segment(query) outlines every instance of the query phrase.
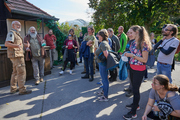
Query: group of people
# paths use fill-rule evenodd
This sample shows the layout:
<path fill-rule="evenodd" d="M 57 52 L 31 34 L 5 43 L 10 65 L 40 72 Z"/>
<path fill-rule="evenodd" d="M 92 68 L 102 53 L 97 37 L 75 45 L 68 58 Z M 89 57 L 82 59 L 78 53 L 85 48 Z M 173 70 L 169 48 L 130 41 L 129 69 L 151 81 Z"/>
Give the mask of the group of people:
<path fill-rule="evenodd" d="M 88 27 L 88 36 L 86 36 L 81 44 L 81 53 L 84 58 L 85 74 L 86 75 L 81 78 L 85 79 L 89 79 L 90 82 L 94 80 L 93 76 L 94 72 L 94 56 L 97 63 L 102 80 L 103 87 L 102 91 L 96 93 L 101 96 L 97 99 L 100 101 L 108 101 L 109 81 L 116 81 L 117 77 L 117 68 L 112 69 L 114 70 L 110 70 L 108 75 L 107 64 L 99 58 L 102 53 L 107 60 L 110 52 L 113 49 L 114 52 L 116 52 L 129 58 L 129 63 L 128 61 L 130 67 L 129 70 L 130 87 L 125 89 L 130 94 L 128 97 L 133 95 L 133 102 L 125 107 L 131 111 L 123 116 L 125 119 L 129 120 L 137 117 L 136 111 L 140 109 L 139 103 L 140 99 L 140 94 L 139 90 L 144 77 L 147 71 L 146 64 L 150 52 L 159 49 L 160 51 L 157 58 L 157 75 L 154 77 L 148 103 L 144 114 L 142 119 L 145 120 L 149 117 L 154 120 L 161 119 L 153 114 L 151 110 L 162 112 L 155 106 L 153 106 L 156 99 L 158 102 L 166 96 L 168 101 L 173 109 L 173 111 L 168 114 L 176 117 L 180 117 L 180 97 L 174 92 L 180 90 L 177 86 L 170 84 L 172 83 L 171 74 L 171 67 L 175 52 L 179 44 L 179 40 L 176 37 L 178 30 L 176 26 L 172 24 L 167 24 L 162 30 L 163 39 L 158 42 L 154 38 L 154 33 L 151 33 L 150 38 L 146 30 L 143 26 L 135 25 L 130 27 L 126 35 L 123 31 L 123 26 L 118 27 L 118 32 L 119 32 L 118 36 L 114 35 L 114 32 L 112 28 L 104 29 L 100 30 L 97 34 L 97 40 L 94 34 L 94 28 L 91 26 Z M 129 42 L 127 44 L 127 38 L 129 38 Z M 90 72 L 88 71 L 90 67 Z M 82 62 L 82 59 L 79 60 Z"/>
<path fill-rule="evenodd" d="M 77 51 L 79 51 L 79 55 L 80 59 L 79 63 L 82 63 L 82 56 L 84 61 L 84 69 L 82 79 L 89 79 L 90 82 L 94 80 L 95 68 L 98 68 L 102 79 L 102 91 L 96 93 L 101 96 L 97 99 L 100 101 L 108 101 L 109 82 L 117 81 L 118 72 L 118 68 L 114 66 L 114 69 L 107 69 L 109 62 L 114 62 L 109 60 L 112 52 L 118 53 L 119 56 L 125 56 L 129 58 L 128 64 L 130 66 L 128 70 L 130 84 L 129 88 L 126 88 L 123 90 L 128 91 L 127 97 L 134 95 L 133 96 L 133 100 L 131 104 L 126 105 L 126 108 L 131 110 L 123 116 L 123 118 L 129 120 L 137 117 L 136 111 L 140 109 L 139 103 L 140 99 L 140 92 L 139 90 L 144 77 L 147 70 L 146 63 L 148 60 L 149 53 L 158 49 L 160 50 L 157 60 L 157 74 L 153 79 L 152 84 L 152 88 L 149 95 L 149 99 L 143 117 L 142 115 L 142 120 L 147 120 L 147 116 L 148 117 L 155 120 L 166 119 L 173 116 L 176 119 L 180 118 L 180 97 L 175 91 L 180 90 L 177 86 L 172 84 L 171 73 L 171 66 L 173 62 L 174 55 L 176 51 L 179 44 L 179 40 L 176 37 L 178 30 L 176 26 L 172 24 L 167 24 L 162 30 L 163 39 L 158 42 L 154 39 L 154 33 L 151 33 L 151 40 L 147 31 L 143 26 L 135 25 L 131 26 L 128 31 L 126 36 L 124 32 L 124 27 L 119 25 L 118 31 L 118 35 L 116 36 L 112 28 L 104 29 L 100 30 L 97 34 L 97 36 L 94 35 L 95 31 L 94 26 L 87 26 L 87 36 L 83 36 L 81 32 L 78 40 L 73 29 L 70 29 L 68 36 L 64 42 L 64 52 L 63 59 L 64 63 L 62 71 L 59 72 L 61 75 L 64 74 L 68 62 L 70 62 L 70 69 L 69 73 L 72 74 L 75 67 L 75 64 L 78 64 L 77 59 Z M 19 94 L 28 94 L 32 92 L 31 90 L 26 90 L 24 85 L 26 77 L 26 73 L 24 60 L 23 47 L 26 52 L 26 61 L 31 59 L 34 73 L 34 77 L 36 80 L 36 85 L 43 81 L 44 71 L 44 64 L 45 60 L 46 52 L 44 48 L 44 42 L 48 46 L 50 46 L 51 53 L 52 55 L 51 66 L 53 69 L 53 59 L 54 57 L 56 37 L 53 35 L 53 31 L 49 29 L 49 33 L 42 39 L 37 33 L 35 27 L 30 27 L 27 35 L 23 40 L 20 35 L 19 32 L 21 28 L 21 24 L 17 21 L 12 21 L 12 30 L 8 33 L 5 44 L 7 47 L 8 58 L 12 61 L 13 67 L 13 72 L 11 78 L 11 93 L 15 93 L 19 90 Z M 158 111 L 160 116 L 156 116 L 153 111 Z M 172 108 L 172 111 L 164 112 L 168 109 Z M 162 105 L 162 99 L 167 102 Z M 19 89 L 17 89 L 17 84 L 18 82 Z M 157 105 L 153 104 L 157 101 Z M 129 41 L 127 40 L 129 37 Z"/>
<path fill-rule="evenodd" d="M 19 92 L 20 95 L 29 94 L 33 91 L 31 90 L 26 90 L 26 87 L 24 86 L 26 79 L 26 71 L 25 60 L 30 61 L 31 59 L 32 64 L 34 79 L 36 80 L 35 83 L 37 85 L 41 82 L 43 82 L 44 72 L 44 68 L 46 53 L 44 46 L 49 46 L 50 48 L 49 53 L 50 51 L 50 57 L 51 61 L 50 63 L 51 68 L 53 68 L 53 64 L 55 51 L 55 46 L 56 38 L 51 29 L 49 30 L 48 34 L 45 35 L 44 39 L 38 35 L 36 30 L 33 26 L 29 28 L 28 33 L 24 38 L 25 39 L 22 38 L 19 32 L 21 31 L 21 23 L 18 21 L 13 21 L 11 27 L 12 25 L 12 28 L 8 33 L 6 38 L 5 45 L 7 48 L 7 54 L 11 61 L 13 66 L 13 73 L 12 71 L 10 86 L 11 86 L 10 91 L 11 94 L 15 94 L 13 93 Z M 18 82 L 19 89 L 17 88 L 17 84 Z M 24 55 L 24 50 L 25 52 L 25 58 Z"/>

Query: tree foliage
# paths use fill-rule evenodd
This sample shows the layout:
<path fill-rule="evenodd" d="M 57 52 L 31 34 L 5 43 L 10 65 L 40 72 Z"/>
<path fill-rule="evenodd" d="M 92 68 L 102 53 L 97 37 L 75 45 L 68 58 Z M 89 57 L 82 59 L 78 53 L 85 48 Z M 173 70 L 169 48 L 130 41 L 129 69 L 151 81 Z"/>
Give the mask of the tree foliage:
<path fill-rule="evenodd" d="M 64 34 L 68 35 L 68 33 L 70 29 L 74 29 L 75 35 L 78 36 L 79 36 L 79 34 L 81 31 L 80 27 L 77 25 L 72 25 L 74 26 L 68 24 L 70 23 L 67 22 L 59 24 L 59 22 L 57 22 L 57 23 L 59 27 L 62 31 Z"/>
<path fill-rule="evenodd" d="M 120 25 L 124 26 L 126 31 L 127 31 L 130 26 L 136 24 L 145 26 L 145 28 L 149 31 L 150 31 L 150 27 L 158 27 L 162 25 L 164 23 L 170 22 L 169 20 L 170 16 L 176 16 L 180 15 L 180 7 L 178 7 L 178 6 L 180 2 L 179 0 L 89 0 L 89 7 L 95 10 L 95 11 L 92 17 L 93 17 L 93 24 L 96 26 L 104 26 L 104 28 L 108 28 L 110 27 L 116 30 Z"/>

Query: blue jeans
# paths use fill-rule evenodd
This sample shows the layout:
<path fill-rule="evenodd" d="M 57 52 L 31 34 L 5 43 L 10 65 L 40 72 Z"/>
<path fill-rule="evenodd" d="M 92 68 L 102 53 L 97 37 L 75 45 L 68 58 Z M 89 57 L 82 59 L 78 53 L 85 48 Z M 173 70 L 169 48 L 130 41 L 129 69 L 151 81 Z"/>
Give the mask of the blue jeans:
<path fill-rule="evenodd" d="M 90 68 L 90 73 L 92 77 L 94 73 L 93 67 L 93 63 L 94 53 L 90 53 L 90 58 L 84 58 L 84 63 L 86 67 L 86 75 L 89 75 L 89 66 Z"/>
<path fill-rule="evenodd" d="M 104 95 L 107 99 L 108 97 L 109 83 L 108 79 L 108 75 L 107 66 L 105 66 L 100 63 L 99 64 L 99 69 L 102 80 L 103 86 L 103 88 Z"/>
<path fill-rule="evenodd" d="M 171 74 L 171 65 L 170 64 L 164 65 L 166 64 L 162 64 L 158 62 L 157 65 L 157 74 L 164 74 L 165 75 L 169 78 L 169 82 L 172 83 Z"/>
<path fill-rule="evenodd" d="M 80 49 L 79 53 L 80 61 L 82 61 L 82 53 Z"/>

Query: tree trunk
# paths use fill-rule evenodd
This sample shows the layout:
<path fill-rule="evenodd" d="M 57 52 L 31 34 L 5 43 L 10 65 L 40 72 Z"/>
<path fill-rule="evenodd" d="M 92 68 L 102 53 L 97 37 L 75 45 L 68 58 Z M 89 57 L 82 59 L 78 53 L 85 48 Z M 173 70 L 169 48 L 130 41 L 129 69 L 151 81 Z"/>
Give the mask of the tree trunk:
<path fill-rule="evenodd" d="M 148 23 L 144 23 L 144 25 L 148 33 L 152 32 L 150 30 L 150 25 Z"/>

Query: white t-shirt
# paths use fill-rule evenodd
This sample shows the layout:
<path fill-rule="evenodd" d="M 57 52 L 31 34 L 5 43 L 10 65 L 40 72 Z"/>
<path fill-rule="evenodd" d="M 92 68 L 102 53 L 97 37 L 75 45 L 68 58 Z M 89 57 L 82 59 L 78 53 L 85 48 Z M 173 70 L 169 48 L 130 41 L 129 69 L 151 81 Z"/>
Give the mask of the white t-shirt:
<path fill-rule="evenodd" d="M 160 46 L 158 47 L 163 46 L 163 47 L 166 51 L 169 47 L 177 48 L 168 55 L 166 55 L 160 51 L 158 55 L 157 61 L 158 60 L 160 62 L 170 64 L 170 66 L 173 62 L 174 55 L 176 51 L 179 44 L 179 40 L 177 38 L 173 37 L 174 38 L 166 39 L 164 40 L 161 45 L 158 45 Z"/>

